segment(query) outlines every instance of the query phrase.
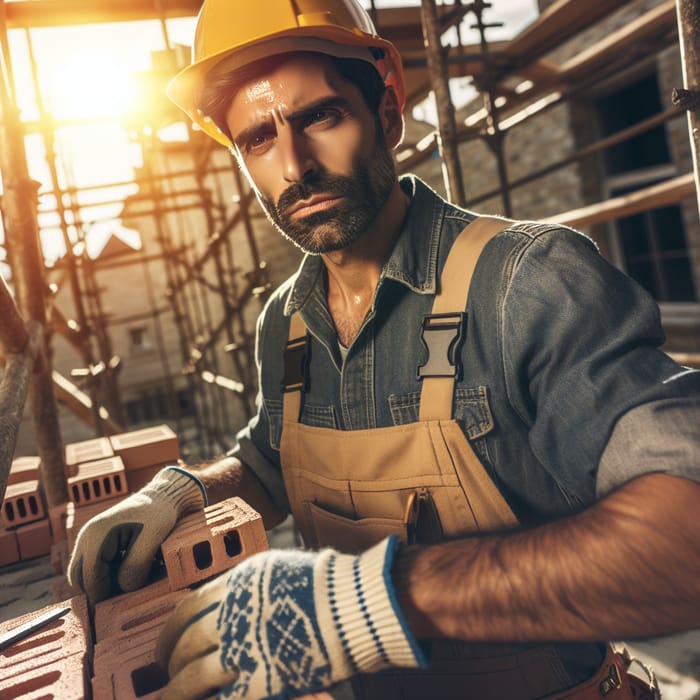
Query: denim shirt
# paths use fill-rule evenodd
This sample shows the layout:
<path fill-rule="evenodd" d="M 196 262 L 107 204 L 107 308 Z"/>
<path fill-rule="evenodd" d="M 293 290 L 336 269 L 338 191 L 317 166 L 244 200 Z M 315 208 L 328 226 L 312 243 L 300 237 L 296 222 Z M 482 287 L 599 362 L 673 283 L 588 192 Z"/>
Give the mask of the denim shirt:
<path fill-rule="evenodd" d="M 474 272 L 466 313 L 466 337 L 461 349 L 462 374 L 454 389 L 453 415 L 521 522 L 531 524 L 575 511 L 595 500 L 597 467 L 618 419 L 640 406 L 690 398 L 700 416 L 700 373 L 680 367 L 658 348 L 664 339 L 657 305 L 642 288 L 603 259 L 590 238 L 558 224 L 513 221 L 487 245 Z M 381 274 L 372 304 L 360 331 L 343 358 L 327 303 L 324 265 L 318 256 L 306 256 L 297 272 L 270 297 L 258 321 L 256 353 L 260 387 L 257 414 L 238 435 L 238 444 L 231 452 L 254 471 L 280 509 L 290 512 L 280 471 L 283 357 L 291 313 L 299 310 L 311 334 L 308 386 L 302 401 L 301 423 L 344 430 L 370 429 L 418 421 L 421 385 L 416 369 L 427 361 L 427 351 L 421 339 L 422 321 L 431 309 L 445 259 L 455 238 L 476 215 L 447 203 L 416 177 L 406 176 L 400 182 L 411 201 L 403 228 Z M 645 471 L 670 470 L 662 460 L 643 462 Z M 633 465 L 625 474 L 625 480 L 636 476 Z"/>

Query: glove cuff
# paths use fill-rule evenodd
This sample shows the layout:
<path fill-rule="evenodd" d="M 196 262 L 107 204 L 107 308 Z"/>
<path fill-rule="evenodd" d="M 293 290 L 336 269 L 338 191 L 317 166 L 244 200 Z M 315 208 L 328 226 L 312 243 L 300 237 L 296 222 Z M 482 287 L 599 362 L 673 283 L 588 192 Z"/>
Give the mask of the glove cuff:
<path fill-rule="evenodd" d="M 158 498 L 167 500 L 175 510 L 179 517 L 185 513 L 194 512 L 203 508 L 207 505 L 207 498 L 204 485 L 196 475 L 178 466 L 167 466 L 158 472 L 154 478 L 140 491 L 152 497 L 157 495 Z"/>
<path fill-rule="evenodd" d="M 328 549 L 319 555 L 314 576 L 316 604 L 320 627 L 324 632 L 324 639 L 329 647 L 335 647 L 331 653 L 331 659 L 347 659 L 347 667 L 339 671 L 347 676 L 359 672 L 373 672 L 392 667 L 425 667 L 427 663 L 425 656 L 398 605 L 390 575 L 392 562 L 398 547 L 396 536 L 390 536 L 359 556 L 343 555 Z M 338 648 L 342 648 L 343 654 L 332 653 Z M 340 677 L 334 668 L 334 677 Z"/>

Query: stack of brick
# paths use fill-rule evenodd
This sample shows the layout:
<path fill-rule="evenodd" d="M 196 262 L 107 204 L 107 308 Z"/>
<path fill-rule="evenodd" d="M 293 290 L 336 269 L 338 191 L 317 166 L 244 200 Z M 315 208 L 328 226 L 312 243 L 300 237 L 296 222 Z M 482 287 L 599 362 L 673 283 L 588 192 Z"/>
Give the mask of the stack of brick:
<path fill-rule="evenodd" d="M 18 561 L 48 554 L 51 548 L 51 531 L 39 482 L 39 457 L 22 457 L 14 460 L 11 466 L 4 498 L 0 512 L 0 566 L 12 564 Z"/>
<path fill-rule="evenodd" d="M 94 698 L 112 700 L 155 699 L 167 680 L 164 670 L 156 665 L 155 646 L 160 630 L 177 603 L 188 591 L 190 587 L 231 567 L 253 553 L 267 549 L 267 540 L 260 515 L 239 498 L 232 498 L 184 518 L 162 545 L 167 577 L 140 590 L 99 603 L 96 608 L 94 621 L 96 641 L 92 687 Z"/>
<path fill-rule="evenodd" d="M 54 572 L 64 571 L 69 552 L 77 533 L 76 524 L 85 522 L 87 518 L 78 516 L 77 511 L 89 507 L 89 514 L 94 515 L 116 503 L 128 494 L 142 488 L 164 465 L 177 463 L 180 458 L 179 446 L 176 434 L 165 424 L 112 436 L 95 438 L 65 445 L 66 476 L 70 503 L 65 506 L 55 507 L 47 514 L 40 486 L 38 457 L 21 457 L 13 461 L 4 498 L 0 512 L 0 567 L 23 560 L 51 553 L 56 562 Z M 74 531 L 66 541 L 66 527 L 69 520 Z"/>
<path fill-rule="evenodd" d="M 92 653 L 92 640 L 86 600 L 82 595 L 66 601 L 0 624 L 0 636 L 49 612 L 63 608 L 68 608 L 62 616 L 38 628 L 27 636 L 12 643 L 0 653 L 0 697 L 4 700 L 43 700 L 47 698 L 66 700 L 85 700 L 90 697 L 89 682 Z"/>
<path fill-rule="evenodd" d="M 90 634 L 83 634 L 81 644 L 73 643 L 67 634 L 53 635 L 57 621 L 31 637 L 36 653 L 15 655 L 12 668 L 5 668 L 0 654 L 0 698 L 80 700 L 91 697 L 101 700 L 155 699 L 167 679 L 155 661 L 155 643 L 162 627 L 178 601 L 188 592 L 189 588 L 232 567 L 245 558 L 268 547 L 261 516 L 240 499 L 234 497 L 183 518 L 160 548 L 166 576 L 134 593 L 124 594 L 97 604 L 94 617 L 95 645 L 93 658 Z M 0 529 L 0 556 L 20 557 L 31 550 L 30 539 L 19 538 L 22 530 L 44 521 L 50 548 L 52 530 L 54 545 L 62 547 L 59 566 L 65 573 L 65 559 L 84 523 L 148 481 L 161 467 L 179 460 L 176 436 L 165 425 L 153 428 L 66 446 L 70 503 L 51 509 L 48 519 L 38 489 L 38 475 L 22 464 L 23 479 L 9 486 L 3 509 L 12 515 L 12 529 Z M 87 619 L 84 597 L 70 598 L 71 612 L 64 618 L 66 626 Z M 24 621 L 21 617 L 8 624 L 14 626 Z"/>
<path fill-rule="evenodd" d="M 166 424 L 111 436 L 91 439 L 66 445 L 65 452 L 68 492 L 70 500 L 64 515 L 68 551 L 72 549 L 78 531 L 87 520 L 115 504 L 127 495 L 140 489 L 165 465 L 177 463 L 180 457 L 179 444 L 175 434 Z"/>

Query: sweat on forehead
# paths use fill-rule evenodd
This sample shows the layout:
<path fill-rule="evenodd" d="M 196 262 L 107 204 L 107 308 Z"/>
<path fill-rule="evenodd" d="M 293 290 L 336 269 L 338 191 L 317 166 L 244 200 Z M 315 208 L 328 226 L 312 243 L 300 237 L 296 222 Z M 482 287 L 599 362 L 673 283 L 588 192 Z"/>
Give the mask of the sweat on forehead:
<path fill-rule="evenodd" d="M 228 97 L 231 102 L 242 87 L 250 94 L 264 91 L 265 81 L 283 66 L 293 63 L 299 64 L 307 69 L 316 68 L 322 69 L 326 75 L 338 77 L 338 72 L 331 57 L 323 54 L 308 52 L 292 52 L 265 58 L 228 73 L 230 79 Z"/>
<path fill-rule="evenodd" d="M 384 83 L 375 65 L 371 60 L 355 57 L 339 57 L 318 52 L 296 51 L 282 53 L 262 58 L 239 68 L 231 68 L 233 61 L 226 61 L 210 74 L 200 95 L 198 104 L 203 113 L 209 116 L 220 129 L 229 137 L 226 117 L 235 94 L 242 86 L 274 70 L 293 57 L 306 56 L 329 66 L 329 70 L 342 79 L 355 85 L 360 91 L 368 107 L 373 111 L 377 109 L 385 89 Z"/>

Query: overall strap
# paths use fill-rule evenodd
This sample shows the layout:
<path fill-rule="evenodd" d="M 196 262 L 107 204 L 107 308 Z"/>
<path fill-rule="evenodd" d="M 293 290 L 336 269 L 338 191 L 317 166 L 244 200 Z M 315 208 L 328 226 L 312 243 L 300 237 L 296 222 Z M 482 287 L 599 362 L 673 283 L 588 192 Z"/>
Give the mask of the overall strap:
<path fill-rule="evenodd" d="M 430 328 L 424 323 L 423 333 L 446 329 L 451 335 L 452 329 L 463 326 L 462 312 L 454 309 L 465 309 L 472 276 L 481 252 L 490 239 L 509 224 L 509 220 L 492 217 L 478 217 L 465 227 L 454 242 L 441 273 L 440 291 L 434 298 L 431 317 L 435 322 Z M 284 357 L 283 402 L 283 417 L 285 421 L 298 422 L 301 408 L 301 398 L 307 374 L 309 334 L 300 314 L 296 311 L 291 317 Z M 453 370 L 449 376 L 431 375 L 429 367 L 423 378 L 420 407 L 420 420 L 449 420 L 452 416 L 452 403 L 456 374 Z"/>
<path fill-rule="evenodd" d="M 283 421 L 299 422 L 302 392 L 304 389 L 307 376 L 307 368 L 309 356 L 308 348 L 309 344 L 309 333 L 305 323 L 298 312 L 294 312 L 291 316 L 287 342 L 285 347 L 284 358 L 284 376 L 282 384 L 283 398 Z"/>
<path fill-rule="evenodd" d="M 423 337 L 425 342 L 427 333 L 436 336 L 442 354 L 454 354 L 448 370 L 432 372 L 428 364 L 418 369 L 422 379 L 422 385 L 419 417 L 421 421 L 434 420 L 448 420 L 452 418 L 452 407 L 455 381 L 458 375 L 458 358 L 460 334 L 464 335 L 466 320 L 463 311 L 466 307 L 471 279 L 481 252 L 490 239 L 510 224 L 509 220 L 493 217 L 478 217 L 467 225 L 458 236 L 449 252 L 440 279 L 440 290 L 434 299 L 432 314 L 425 319 L 423 325 Z M 429 351 L 431 346 L 426 342 Z"/>

